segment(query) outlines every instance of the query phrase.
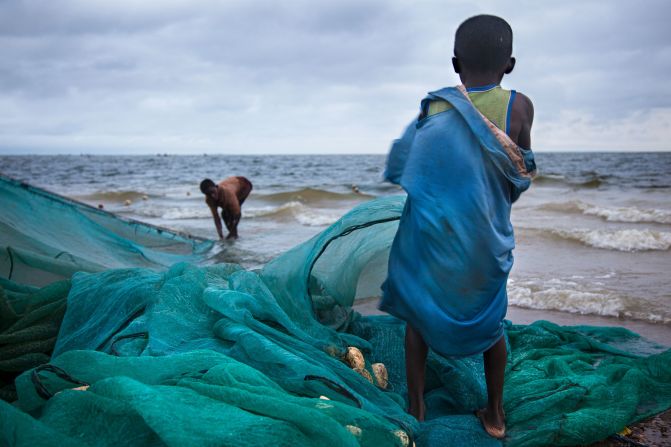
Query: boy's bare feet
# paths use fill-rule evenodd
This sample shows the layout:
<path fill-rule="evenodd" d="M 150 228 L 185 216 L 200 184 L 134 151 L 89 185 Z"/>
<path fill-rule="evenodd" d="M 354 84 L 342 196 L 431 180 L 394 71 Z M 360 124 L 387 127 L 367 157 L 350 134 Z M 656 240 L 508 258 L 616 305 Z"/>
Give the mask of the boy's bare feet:
<path fill-rule="evenodd" d="M 486 432 L 491 436 L 497 439 L 504 439 L 506 430 L 505 425 L 505 416 L 502 410 L 496 411 L 491 411 L 486 408 L 476 411 L 476 415 L 480 420 Z"/>

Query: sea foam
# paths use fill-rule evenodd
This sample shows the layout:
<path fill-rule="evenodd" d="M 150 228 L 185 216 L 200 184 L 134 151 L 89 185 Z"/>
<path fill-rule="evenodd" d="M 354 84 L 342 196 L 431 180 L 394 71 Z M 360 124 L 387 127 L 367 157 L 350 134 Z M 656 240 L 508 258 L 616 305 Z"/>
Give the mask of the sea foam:
<path fill-rule="evenodd" d="M 586 245 L 597 248 L 629 252 L 655 250 L 668 250 L 671 246 L 671 233 L 667 232 L 656 231 L 648 229 L 625 229 L 617 230 L 595 229 L 573 229 L 569 230 L 557 229 L 550 230 L 550 232 L 554 235 L 564 239 L 577 241 Z"/>
<path fill-rule="evenodd" d="M 537 278 L 519 279 L 510 278 L 507 285 L 508 301 L 510 305 L 525 308 L 543 310 L 551 310 L 586 315 L 594 315 L 608 317 L 628 318 L 664 324 L 671 322 L 671 316 L 667 310 L 651 303 L 645 304 L 638 299 L 628 298 L 619 294 L 614 290 L 606 288 L 602 283 L 583 279 L 578 282 L 571 279 L 556 279 L 542 280 Z M 611 274 L 597 278 L 612 278 Z"/>
<path fill-rule="evenodd" d="M 243 217 L 256 218 L 264 218 L 282 220 L 292 219 L 305 226 L 324 226 L 332 224 L 342 216 L 342 213 L 334 210 L 330 210 L 314 208 L 297 201 L 290 201 L 278 206 L 268 206 L 248 209 L 243 211 Z"/>
<path fill-rule="evenodd" d="M 586 290 L 576 282 L 557 279 L 542 282 L 530 280 L 524 281 L 509 279 L 507 288 L 509 304 L 521 307 L 545 310 L 555 310 L 574 313 L 619 317 L 625 310 L 624 301 L 611 292 L 603 290 Z"/>
<path fill-rule="evenodd" d="M 671 210 L 655 209 L 656 208 L 649 209 L 634 207 L 613 207 L 599 206 L 579 201 L 569 201 L 571 202 L 553 203 L 548 203 L 541 206 L 541 209 L 569 213 L 578 213 L 600 217 L 607 221 L 631 223 L 659 223 L 666 224 L 671 223 Z"/>
<path fill-rule="evenodd" d="M 141 217 L 150 218 L 158 218 L 168 220 L 177 220 L 202 219 L 211 218 L 211 213 L 205 205 L 197 208 L 191 207 L 175 207 L 155 205 L 149 206 L 139 206 L 133 209 L 133 214 Z"/>

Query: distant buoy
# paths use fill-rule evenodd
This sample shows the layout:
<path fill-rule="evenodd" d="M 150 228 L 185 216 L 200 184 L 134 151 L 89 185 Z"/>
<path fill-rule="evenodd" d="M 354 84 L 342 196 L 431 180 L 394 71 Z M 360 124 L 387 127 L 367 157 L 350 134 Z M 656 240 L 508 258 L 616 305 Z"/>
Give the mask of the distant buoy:
<path fill-rule="evenodd" d="M 188 190 L 186 193 L 187 196 L 190 196 L 191 194 Z"/>
<path fill-rule="evenodd" d="M 124 203 L 125 205 L 126 206 L 130 206 L 132 202 L 130 201 L 132 200 L 127 199 L 127 201 L 126 199 Z"/>

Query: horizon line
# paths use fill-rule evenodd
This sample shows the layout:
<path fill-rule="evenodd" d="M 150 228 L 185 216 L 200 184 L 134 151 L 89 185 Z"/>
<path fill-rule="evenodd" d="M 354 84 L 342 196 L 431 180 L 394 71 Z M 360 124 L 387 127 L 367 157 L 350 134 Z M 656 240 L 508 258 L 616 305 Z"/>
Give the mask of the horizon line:
<path fill-rule="evenodd" d="M 182 152 L 128 153 L 115 153 L 105 152 L 99 153 L 83 152 L 77 153 L 71 152 L 49 153 L 4 153 L 0 152 L 0 157 L 9 156 L 85 156 L 194 156 L 240 156 L 244 157 L 263 156 L 338 156 L 349 155 L 358 156 L 381 155 L 387 155 L 389 152 L 329 152 L 325 153 L 315 152 L 291 152 L 261 153 L 241 153 L 207 152 L 198 153 Z M 601 153 L 629 153 L 633 154 L 652 153 L 670 153 L 671 149 L 663 150 L 632 150 L 602 149 L 574 150 L 544 150 L 532 151 L 535 153 L 553 153 L 576 154 Z"/>

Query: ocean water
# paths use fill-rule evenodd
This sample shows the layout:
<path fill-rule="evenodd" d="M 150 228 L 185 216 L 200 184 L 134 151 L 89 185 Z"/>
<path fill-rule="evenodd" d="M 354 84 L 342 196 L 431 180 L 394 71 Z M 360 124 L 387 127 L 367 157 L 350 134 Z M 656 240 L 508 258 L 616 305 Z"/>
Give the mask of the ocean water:
<path fill-rule="evenodd" d="M 659 323 L 671 326 L 671 153 L 624 154 L 620 153 L 538 153 L 539 175 L 532 186 L 512 208 L 516 237 L 515 263 L 509 284 L 509 302 L 513 306 Z M 92 156 L 0 156 L 0 172 L 49 190 L 125 216 L 204 237 L 216 238 L 212 217 L 197 186 L 205 176 L 217 181 L 231 175 L 244 175 L 254 183 L 254 190 L 243 207 L 243 218 L 239 227 L 240 240 L 223 242 L 217 261 L 236 262 L 250 268 L 258 267 L 284 251 L 320 232 L 355 205 L 380 196 L 404 193 L 400 188 L 381 181 L 385 155 L 231 156 Z"/>

